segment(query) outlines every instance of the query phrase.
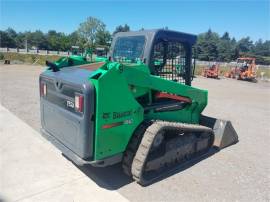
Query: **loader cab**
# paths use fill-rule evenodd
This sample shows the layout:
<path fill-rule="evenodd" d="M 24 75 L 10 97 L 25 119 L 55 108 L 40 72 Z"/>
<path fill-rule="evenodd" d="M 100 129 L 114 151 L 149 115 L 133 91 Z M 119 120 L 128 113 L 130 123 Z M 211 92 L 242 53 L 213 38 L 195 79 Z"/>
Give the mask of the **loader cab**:
<path fill-rule="evenodd" d="M 74 55 L 81 55 L 80 47 L 78 46 L 72 46 L 71 49 L 71 54 Z"/>
<path fill-rule="evenodd" d="M 121 32 L 116 34 L 112 43 L 110 54 L 110 58 L 114 61 L 126 63 L 135 63 L 142 62 L 149 67 L 151 74 L 159 76 L 165 79 L 170 80 L 188 85 L 191 85 L 192 76 L 192 47 L 196 41 L 196 36 L 194 35 L 163 29 L 157 30 L 150 30 L 131 32 Z"/>

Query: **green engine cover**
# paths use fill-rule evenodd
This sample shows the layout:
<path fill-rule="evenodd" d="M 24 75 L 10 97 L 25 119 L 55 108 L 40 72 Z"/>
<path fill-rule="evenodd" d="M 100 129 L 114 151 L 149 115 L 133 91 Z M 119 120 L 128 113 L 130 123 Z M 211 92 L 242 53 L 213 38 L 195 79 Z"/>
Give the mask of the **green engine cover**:
<path fill-rule="evenodd" d="M 94 157 L 96 160 L 104 158 L 124 151 L 131 136 L 138 125 L 143 121 L 144 117 L 144 112 L 142 107 L 134 98 L 134 97 L 130 91 L 127 81 L 124 76 L 119 69 L 119 65 L 114 65 L 113 67 L 107 70 L 98 70 L 95 75 L 91 77 L 90 81 L 95 85 L 96 93 L 96 107 L 95 142 Z M 98 75 L 99 79 L 95 79 Z"/>

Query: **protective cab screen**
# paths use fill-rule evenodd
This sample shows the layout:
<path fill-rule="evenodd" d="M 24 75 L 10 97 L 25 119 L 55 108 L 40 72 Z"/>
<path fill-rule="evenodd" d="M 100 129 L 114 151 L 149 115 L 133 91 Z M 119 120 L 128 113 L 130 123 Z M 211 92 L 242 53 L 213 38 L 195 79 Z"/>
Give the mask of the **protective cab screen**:
<path fill-rule="evenodd" d="M 190 75 L 186 75 L 186 71 L 187 65 L 186 60 L 187 62 L 187 56 L 185 46 L 181 43 L 176 41 L 162 42 L 159 42 L 154 45 L 154 52 L 153 56 L 156 73 L 158 75 L 165 79 L 183 83 L 185 84 L 186 78 L 186 77 Z"/>

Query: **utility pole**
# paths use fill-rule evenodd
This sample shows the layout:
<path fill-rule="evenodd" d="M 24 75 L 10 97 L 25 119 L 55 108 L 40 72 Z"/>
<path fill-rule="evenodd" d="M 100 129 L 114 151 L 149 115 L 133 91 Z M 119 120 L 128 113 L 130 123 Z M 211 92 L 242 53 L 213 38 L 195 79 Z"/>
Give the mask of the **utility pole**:
<path fill-rule="evenodd" d="M 25 43 L 25 47 L 27 53 L 28 51 L 28 42 L 26 38 Z"/>

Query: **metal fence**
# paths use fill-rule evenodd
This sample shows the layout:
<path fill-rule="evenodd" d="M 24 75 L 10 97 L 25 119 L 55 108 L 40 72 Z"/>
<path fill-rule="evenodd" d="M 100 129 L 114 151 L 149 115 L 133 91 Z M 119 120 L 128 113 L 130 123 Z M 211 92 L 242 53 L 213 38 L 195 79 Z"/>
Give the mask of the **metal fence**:
<path fill-rule="evenodd" d="M 14 48 L 0 47 L 0 52 L 2 52 L 9 53 L 7 52 L 13 53 L 30 54 L 47 55 L 54 55 L 63 56 L 67 56 L 71 54 L 71 52 L 67 51 L 56 51 L 46 50 L 30 49 L 24 49 Z"/>
<path fill-rule="evenodd" d="M 48 55 L 67 56 L 71 54 L 71 52 L 69 51 L 57 51 L 32 49 L 24 49 L 14 48 L 0 47 L 0 52 L 3 52 L 8 53 L 6 52 L 14 53 L 29 54 Z M 205 61 L 200 61 L 196 60 L 196 64 L 199 65 L 207 66 L 211 66 L 214 64 L 220 64 L 218 65 L 223 66 L 230 67 L 235 66 L 236 62 L 229 62 L 231 63 L 225 62 L 221 62 L 209 61 L 211 62 Z M 270 65 L 257 65 L 258 68 L 270 68 Z"/>
<path fill-rule="evenodd" d="M 207 61 L 200 61 L 196 60 L 196 65 L 205 66 L 212 66 L 214 64 L 219 64 L 221 66 L 228 67 L 232 67 L 236 66 L 237 63 L 235 61 L 229 62 L 223 62 Z M 257 65 L 259 64 L 255 65 L 259 68 L 270 68 L 270 65 Z"/>

